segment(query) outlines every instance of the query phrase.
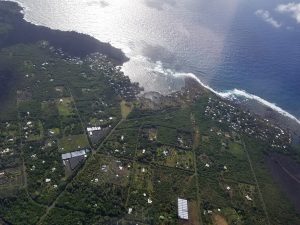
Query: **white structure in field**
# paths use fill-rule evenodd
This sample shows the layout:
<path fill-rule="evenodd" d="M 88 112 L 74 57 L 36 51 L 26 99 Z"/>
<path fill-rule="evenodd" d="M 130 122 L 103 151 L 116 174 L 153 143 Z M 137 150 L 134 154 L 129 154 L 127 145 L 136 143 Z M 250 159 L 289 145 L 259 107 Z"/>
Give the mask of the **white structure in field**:
<path fill-rule="evenodd" d="M 184 199 L 178 198 L 178 215 L 180 219 L 188 220 L 189 219 L 188 216 L 188 201 Z"/>
<path fill-rule="evenodd" d="M 87 127 L 87 130 L 88 132 L 99 131 L 101 130 L 101 127 Z"/>
<path fill-rule="evenodd" d="M 84 156 L 84 158 L 89 151 L 88 149 L 84 149 L 82 150 L 76 151 L 68 153 L 63 154 L 61 155 L 62 159 L 62 160 L 66 160 L 77 157 Z"/>

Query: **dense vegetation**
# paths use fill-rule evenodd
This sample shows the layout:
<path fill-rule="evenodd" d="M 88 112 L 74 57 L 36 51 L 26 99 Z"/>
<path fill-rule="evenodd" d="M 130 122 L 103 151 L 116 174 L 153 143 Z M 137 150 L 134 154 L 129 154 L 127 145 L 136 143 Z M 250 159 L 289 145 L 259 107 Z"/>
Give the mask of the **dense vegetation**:
<path fill-rule="evenodd" d="M 47 40 L 40 40 L 34 44 L 16 44 L 0 49 L 0 79 L 8 81 L 9 88 L 3 89 L 0 96 L 5 96 L 0 112 L 0 223 L 9 224 L 41 224 L 45 225 L 88 224 L 159 224 L 163 225 L 184 224 L 227 224 L 250 225 L 254 224 L 291 225 L 300 224 L 299 216 L 271 178 L 264 162 L 267 153 L 274 151 L 297 155 L 290 144 L 288 133 L 264 120 L 222 100 L 197 86 L 188 86 L 180 92 L 167 96 L 160 96 L 159 103 L 154 103 L 142 97 L 135 98 L 140 91 L 138 84 L 134 84 L 106 57 L 100 54 L 91 54 L 80 58 L 68 55 L 60 49 L 56 48 Z M 0 15 L 0 40 L 3 41 L 15 27 L 9 23 L 12 16 L 19 15 L 15 8 L 9 8 L 7 4 L 0 3 L 0 10 L 6 13 Z M 179 220 L 177 213 L 177 198 L 188 199 L 189 221 Z M 78 154 L 78 150 L 84 150 L 84 155 L 80 155 L 75 161 L 63 158 L 67 153 Z"/>

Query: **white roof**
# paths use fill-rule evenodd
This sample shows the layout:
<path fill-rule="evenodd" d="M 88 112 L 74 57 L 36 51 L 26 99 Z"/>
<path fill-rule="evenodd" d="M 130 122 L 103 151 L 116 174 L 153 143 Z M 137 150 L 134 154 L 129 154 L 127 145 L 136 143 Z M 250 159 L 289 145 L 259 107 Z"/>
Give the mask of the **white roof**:
<path fill-rule="evenodd" d="M 62 154 L 62 159 L 64 160 L 69 159 L 75 157 L 82 156 L 87 155 L 85 154 L 89 151 L 87 150 L 83 149 L 85 150 L 74 151 L 74 152 Z"/>
<path fill-rule="evenodd" d="M 99 127 L 87 127 L 87 130 L 88 132 L 93 131 L 97 131 L 101 130 L 101 129 L 100 125 Z"/>
<path fill-rule="evenodd" d="M 81 150 L 79 151 L 71 152 L 72 157 L 75 157 L 82 156 L 86 154 L 85 150 Z"/>
<path fill-rule="evenodd" d="M 72 157 L 71 154 L 72 153 L 64 153 L 66 154 L 62 154 L 62 158 L 63 160 L 68 159 Z"/>
<path fill-rule="evenodd" d="M 183 219 L 188 220 L 188 201 L 184 199 L 178 198 L 178 215 L 180 219 Z"/>

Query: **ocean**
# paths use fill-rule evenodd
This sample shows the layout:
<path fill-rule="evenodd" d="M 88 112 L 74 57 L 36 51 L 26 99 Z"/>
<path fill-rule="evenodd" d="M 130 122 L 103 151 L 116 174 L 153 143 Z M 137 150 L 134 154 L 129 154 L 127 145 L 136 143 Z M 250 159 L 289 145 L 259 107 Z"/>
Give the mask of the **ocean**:
<path fill-rule="evenodd" d="M 24 8 L 25 19 L 31 23 L 65 31 L 75 31 L 88 34 L 103 42 L 107 42 L 123 51 L 130 60 L 124 64 L 122 69 L 133 81 L 138 82 L 148 91 L 158 91 L 162 93 L 167 93 L 179 89 L 183 84 L 183 77 L 188 76 L 194 77 L 211 90 L 225 98 L 249 98 L 269 106 L 299 123 L 300 113 L 300 3 L 283 0 L 208 0 L 88 0 L 17 0 Z"/>

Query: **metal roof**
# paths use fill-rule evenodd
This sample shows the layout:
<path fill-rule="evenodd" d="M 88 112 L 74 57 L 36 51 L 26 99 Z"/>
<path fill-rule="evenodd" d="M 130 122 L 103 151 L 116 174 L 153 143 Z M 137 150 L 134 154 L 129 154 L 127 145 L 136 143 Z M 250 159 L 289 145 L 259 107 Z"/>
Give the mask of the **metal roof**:
<path fill-rule="evenodd" d="M 85 154 L 89 152 L 89 151 L 85 149 L 81 150 L 68 153 L 63 154 L 61 155 L 63 160 L 64 160 L 80 156 L 87 155 Z"/>
<path fill-rule="evenodd" d="M 66 154 L 62 154 L 62 158 L 63 160 L 68 159 L 72 157 L 71 154 L 72 153 L 64 153 Z"/>
<path fill-rule="evenodd" d="M 178 215 L 180 219 L 188 220 L 189 219 L 188 216 L 188 201 L 184 199 L 178 198 Z"/>
<path fill-rule="evenodd" d="M 86 151 L 85 150 L 81 150 L 79 151 L 71 152 L 72 157 L 76 157 L 81 156 L 86 154 Z"/>

